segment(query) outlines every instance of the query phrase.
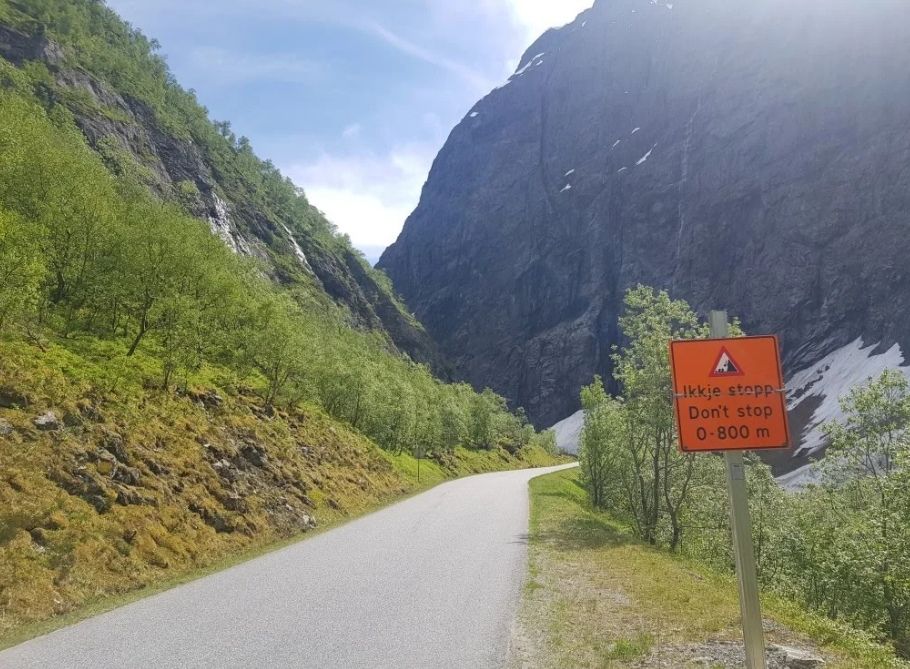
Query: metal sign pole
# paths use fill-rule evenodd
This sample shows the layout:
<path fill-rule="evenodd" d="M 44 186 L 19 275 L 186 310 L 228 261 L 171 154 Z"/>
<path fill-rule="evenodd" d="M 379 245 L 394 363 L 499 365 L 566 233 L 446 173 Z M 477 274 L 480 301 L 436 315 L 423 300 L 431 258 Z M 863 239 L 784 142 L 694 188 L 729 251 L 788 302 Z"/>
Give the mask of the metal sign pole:
<path fill-rule="evenodd" d="M 730 511 L 736 567 L 738 578 L 746 663 L 747 669 L 766 669 L 762 620 L 752 537 L 752 532 L 743 456 L 742 451 L 728 451 L 724 453 L 730 503 Z M 725 338 L 729 336 L 729 327 L 726 311 L 712 311 L 710 315 L 710 338 Z"/>

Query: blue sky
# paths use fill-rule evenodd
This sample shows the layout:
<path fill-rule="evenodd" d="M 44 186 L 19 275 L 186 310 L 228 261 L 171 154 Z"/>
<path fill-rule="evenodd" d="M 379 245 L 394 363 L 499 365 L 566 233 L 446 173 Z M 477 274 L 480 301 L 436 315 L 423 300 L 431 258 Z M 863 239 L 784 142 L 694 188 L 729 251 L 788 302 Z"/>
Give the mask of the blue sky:
<path fill-rule="evenodd" d="M 183 86 L 193 88 L 216 120 L 230 120 L 236 133 L 249 136 L 259 156 L 269 158 L 306 191 L 311 200 L 373 260 L 380 249 L 394 241 L 404 221 L 416 205 L 430 166 L 448 133 L 478 99 L 508 78 L 526 47 L 548 27 L 568 23 L 593 0 L 110 0 L 108 4 L 149 36 L 159 39 L 170 66 Z"/>

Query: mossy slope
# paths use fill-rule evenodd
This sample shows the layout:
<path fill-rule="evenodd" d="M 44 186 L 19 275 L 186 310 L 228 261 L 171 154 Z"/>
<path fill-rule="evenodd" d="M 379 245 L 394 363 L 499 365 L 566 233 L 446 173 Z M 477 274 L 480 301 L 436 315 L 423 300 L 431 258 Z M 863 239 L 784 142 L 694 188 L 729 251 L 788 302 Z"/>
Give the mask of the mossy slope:
<path fill-rule="evenodd" d="M 360 513 L 432 483 L 467 473 L 551 463 L 553 459 L 536 449 L 526 449 L 518 458 L 503 451 L 473 452 L 461 449 L 421 463 L 420 483 L 411 455 L 389 453 L 312 405 L 285 411 L 264 410 L 257 395 L 235 383 L 224 370 L 205 369 L 197 385 L 179 393 L 159 391 L 152 382 L 158 361 L 140 356 L 126 360 L 116 345 L 84 340 L 38 345 L 14 341 L 0 342 L 0 640 L 20 635 L 23 626 L 67 614 L 87 604 L 163 582 Z M 58 422 L 42 429 L 34 421 L 50 411 Z"/>

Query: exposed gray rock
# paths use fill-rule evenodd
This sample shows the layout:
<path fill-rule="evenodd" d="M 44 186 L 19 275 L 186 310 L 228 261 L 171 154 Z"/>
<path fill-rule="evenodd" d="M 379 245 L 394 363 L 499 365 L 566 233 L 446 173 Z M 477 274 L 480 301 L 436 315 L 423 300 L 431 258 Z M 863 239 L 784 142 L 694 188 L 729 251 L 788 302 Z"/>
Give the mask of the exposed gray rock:
<path fill-rule="evenodd" d="M 769 656 L 775 657 L 782 667 L 786 669 L 818 669 L 822 667 L 826 664 L 825 660 L 816 654 L 807 650 L 781 645 L 771 645 L 768 649 Z"/>
<path fill-rule="evenodd" d="M 33 423 L 40 431 L 51 431 L 60 429 L 62 425 L 61 421 L 53 411 L 49 411 L 33 419 Z"/>
<path fill-rule="evenodd" d="M 100 441 L 102 447 L 118 461 L 127 464 L 131 464 L 131 459 L 125 446 L 123 437 L 119 434 L 113 431 L 105 430 L 102 434 Z"/>
<path fill-rule="evenodd" d="M 132 486 L 138 486 L 141 481 L 141 473 L 138 469 L 122 464 L 117 464 L 113 469 L 111 476 L 112 479 L 121 483 Z"/>
<path fill-rule="evenodd" d="M 62 50 L 57 44 L 50 40 L 42 33 L 29 36 L 3 25 L 0 25 L 0 55 L 15 64 L 20 65 L 29 60 L 42 60 L 50 64 L 58 64 L 63 61 L 64 55 Z"/>
<path fill-rule="evenodd" d="M 397 241 L 379 262 L 462 376 L 477 387 L 490 386 L 526 409 L 539 427 L 552 424 L 578 410 L 578 390 L 596 373 L 609 374 L 611 346 L 618 343 L 617 318 L 625 290 L 639 282 L 668 290 L 700 311 L 722 307 L 741 317 L 747 332 L 781 334 L 786 367 L 795 371 L 861 336 L 869 344 L 910 346 L 910 124 L 910 4 L 901 0 L 827 2 L 775 0 L 753 3 L 708 0 L 650 3 L 639 0 L 600 0 L 571 25 L 545 33 L 527 52 L 509 83 L 491 92 L 455 127 L 436 160 L 418 206 Z"/>
<path fill-rule="evenodd" d="M 11 434 L 14 430 L 13 426 L 8 421 L 4 419 L 0 419 L 0 436 L 7 436 Z"/>

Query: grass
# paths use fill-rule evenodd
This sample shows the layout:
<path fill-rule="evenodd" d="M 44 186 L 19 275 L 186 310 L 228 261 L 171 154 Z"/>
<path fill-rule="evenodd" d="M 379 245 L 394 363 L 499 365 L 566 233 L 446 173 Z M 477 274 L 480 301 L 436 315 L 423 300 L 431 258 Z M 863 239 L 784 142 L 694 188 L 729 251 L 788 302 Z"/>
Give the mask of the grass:
<path fill-rule="evenodd" d="M 207 566 L 184 571 L 151 583 L 138 589 L 116 594 L 107 594 L 87 600 L 69 612 L 19 626 L 0 637 L 0 651 L 28 640 L 92 617 L 241 564 L 313 537 L 391 505 L 422 493 L 438 484 L 461 477 L 479 473 L 468 468 L 458 476 L 444 476 L 444 471 L 430 463 L 431 468 L 437 473 L 431 477 L 423 477 L 425 462 L 421 467 L 421 478 L 419 484 L 416 479 L 416 460 L 406 453 L 390 457 L 401 467 L 405 476 L 414 475 L 414 487 L 408 492 L 375 501 L 351 515 L 335 517 L 315 529 L 277 541 L 231 554 Z M 531 460 L 545 460 L 544 464 L 524 464 L 528 467 L 551 466 L 550 456 L 534 450 Z"/>
<path fill-rule="evenodd" d="M 717 667 L 741 639 L 737 588 L 733 579 L 636 541 L 626 527 L 605 514 L 591 510 L 575 469 L 531 480 L 530 568 L 514 638 L 511 667 L 592 667 L 701 666 L 692 660 L 719 652 Z M 813 649 L 825 656 L 829 667 L 859 669 L 904 666 L 895 659 L 891 650 L 875 644 L 862 635 L 775 597 L 763 597 L 767 642 Z"/>
<path fill-rule="evenodd" d="M 447 479 L 478 472 L 556 463 L 554 458 L 532 448 L 515 457 L 499 450 L 480 453 L 459 448 L 439 459 L 421 461 L 417 481 L 417 463 L 409 454 L 391 454 L 314 406 L 302 406 L 272 415 L 263 414 L 254 396 L 224 385 L 216 402 L 206 401 L 222 371 L 206 370 L 186 394 L 162 393 L 146 383 L 158 371 L 155 360 L 138 355 L 126 362 L 99 342 L 48 343 L 42 349 L 20 342 L 0 341 L 0 394 L 22 396 L 22 406 L 0 407 L 0 418 L 13 429 L 0 439 L 0 648 L 240 562 L 371 511 Z M 51 409 L 66 423 L 60 430 L 37 430 L 32 419 Z"/>

